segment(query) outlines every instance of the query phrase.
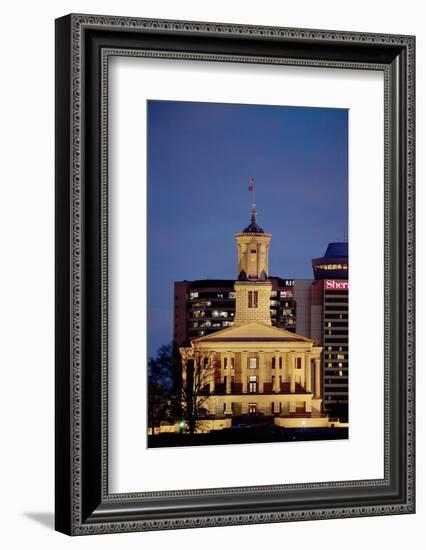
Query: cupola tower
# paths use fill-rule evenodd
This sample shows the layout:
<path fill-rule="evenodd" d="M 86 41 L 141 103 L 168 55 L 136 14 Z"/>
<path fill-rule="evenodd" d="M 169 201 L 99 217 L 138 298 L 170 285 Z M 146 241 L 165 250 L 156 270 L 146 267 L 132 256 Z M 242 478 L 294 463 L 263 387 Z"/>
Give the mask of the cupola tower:
<path fill-rule="evenodd" d="M 235 326 L 254 321 L 260 322 L 271 326 L 270 307 L 270 297 L 272 285 L 268 279 L 268 265 L 269 247 L 272 236 L 264 231 L 257 223 L 256 205 L 253 203 L 250 218 L 250 224 L 241 232 L 237 233 L 236 237 L 238 250 L 238 279 L 235 284 L 236 300 Z"/>

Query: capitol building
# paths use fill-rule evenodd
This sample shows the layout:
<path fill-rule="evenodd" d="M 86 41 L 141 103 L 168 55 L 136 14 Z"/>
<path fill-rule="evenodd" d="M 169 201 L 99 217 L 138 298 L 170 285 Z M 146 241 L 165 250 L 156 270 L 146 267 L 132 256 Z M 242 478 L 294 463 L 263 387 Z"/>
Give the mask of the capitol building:
<path fill-rule="evenodd" d="M 283 427 L 330 427 L 330 422 L 322 407 L 321 360 L 322 348 L 312 339 L 272 325 L 270 307 L 272 285 L 268 278 L 268 261 L 272 235 L 265 232 L 257 223 L 256 205 L 253 204 L 249 225 L 236 235 L 238 255 L 238 274 L 234 285 L 235 297 L 235 317 L 232 326 L 192 340 L 189 346 L 179 348 L 182 364 L 182 383 L 185 390 L 188 385 L 202 385 L 203 404 L 205 419 L 198 431 L 224 428 L 250 417 L 253 422 L 260 420 Z"/>

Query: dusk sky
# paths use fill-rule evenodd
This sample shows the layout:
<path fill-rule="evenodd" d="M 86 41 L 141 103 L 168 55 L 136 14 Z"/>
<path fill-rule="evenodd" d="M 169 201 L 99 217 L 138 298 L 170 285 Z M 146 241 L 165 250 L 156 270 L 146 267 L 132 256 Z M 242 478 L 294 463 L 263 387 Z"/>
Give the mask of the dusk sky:
<path fill-rule="evenodd" d="M 270 275 L 286 278 L 312 278 L 311 258 L 322 256 L 329 242 L 346 240 L 348 229 L 348 110 L 339 109 L 177 102 L 148 101 L 148 355 L 155 355 L 158 347 L 171 342 L 173 325 L 173 281 L 212 278 L 236 279 L 237 275 L 237 252 L 235 234 L 248 225 L 253 194 L 248 191 L 249 177 L 254 177 L 259 226 L 272 235 L 269 259 Z"/>

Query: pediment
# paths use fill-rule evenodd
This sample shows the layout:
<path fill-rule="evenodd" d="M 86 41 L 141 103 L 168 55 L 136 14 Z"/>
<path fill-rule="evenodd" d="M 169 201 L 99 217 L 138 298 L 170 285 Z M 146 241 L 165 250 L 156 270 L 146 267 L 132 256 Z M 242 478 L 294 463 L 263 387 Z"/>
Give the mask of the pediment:
<path fill-rule="evenodd" d="M 193 341 L 194 343 L 211 342 L 241 342 L 245 341 L 260 342 L 271 342 L 275 341 L 280 342 L 313 342 L 313 340 L 298 334 L 296 334 L 284 329 L 271 326 L 256 322 L 250 322 L 248 323 L 224 329 L 213 333 L 209 335 L 198 338 Z"/>

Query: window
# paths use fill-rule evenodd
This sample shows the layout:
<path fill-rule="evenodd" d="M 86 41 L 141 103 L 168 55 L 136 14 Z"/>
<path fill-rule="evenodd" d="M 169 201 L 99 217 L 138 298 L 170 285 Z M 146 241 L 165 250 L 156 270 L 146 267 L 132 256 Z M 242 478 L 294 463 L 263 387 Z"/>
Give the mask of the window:
<path fill-rule="evenodd" d="M 339 372 L 339 376 L 343 376 L 343 372 L 341 369 Z"/>
<path fill-rule="evenodd" d="M 249 403 L 248 406 L 248 413 L 251 414 L 256 414 L 256 404 L 254 403 Z"/>
<path fill-rule="evenodd" d="M 248 307 L 251 308 L 257 308 L 258 306 L 258 291 L 248 291 Z"/>
<path fill-rule="evenodd" d="M 251 249 L 251 253 L 254 254 L 256 254 L 256 249 Z"/>
<path fill-rule="evenodd" d="M 205 315 L 205 311 L 199 310 L 193 310 L 193 312 L 192 314 L 194 318 L 204 317 Z"/>
<path fill-rule="evenodd" d="M 207 307 L 211 306 L 211 301 L 201 301 L 199 302 L 194 302 L 192 305 L 192 307 Z"/>
<path fill-rule="evenodd" d="M 257 367 L 257 358 L 255 357 L 250 357 L 249 360 L 249 368 L 252 369 L 256 369 Z"/>
<path fill-rule="evenodd" d="M 218 293 L 217 296 L 217 298 L 222 299 L 224 298 L 222 297 L 224 297 L 222 293 Z"/>
<path fill-rule="evenodd" d="M 325 270 L 346 270 L 348 269 L 348 265 L 346 264 L 320 264 L 315 267 L 316 270 L 320 269 Z"/>
<path fill-rule="evenodd" d="M 224 360 L 224 369 L 227 369 L 227 357 L 225 357 Z"/>
<path fill-rule="evenodd" d="M 337 359 L 340 360 L 344 360 L 345 356 L 342 354 L 337 354 Z"/>
<path fill-rule="evenodd" d="M 302 367 L 302 360 L 299 356 L 297 359 L 296 357 L 296 367 L 297 369 L 301 369 Z"/>
<path fill-rule="evenodd" d="M 275 369 L 275 357 L 273 357 L 272 360 L 272 369 Z"/>
<path fill-rule="evenodd" d="M 274 414 L 275 412 L 275 403 L 273 402 L 271 402 L 271 414 Z"/>
<path fill-rule="evenodd" d="M 199 295 L 198 292 L 192 292 L 190 293 L 190 297 L 191 301 L 193 299 L 198 298 Z"/>
<path fill-rule="evenodd" d="M 249 392 L 252 393 L 256 393 L 257 391 L 257 376 L 249 376 Z"/>

